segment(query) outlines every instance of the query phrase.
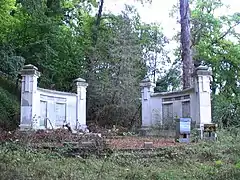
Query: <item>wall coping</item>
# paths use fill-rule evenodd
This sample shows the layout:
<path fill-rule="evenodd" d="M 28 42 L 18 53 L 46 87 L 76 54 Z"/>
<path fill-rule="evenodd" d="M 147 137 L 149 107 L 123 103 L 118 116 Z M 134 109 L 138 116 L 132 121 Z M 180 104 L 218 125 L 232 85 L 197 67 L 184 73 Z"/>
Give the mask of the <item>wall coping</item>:
<path fill-rule="evenodd" d="M 72 93 L 60 91 L 53 90 L 41 88 L 38 87 L 37 90 L 47 93 L 55 94 L 62 95 L 73 96 L 77 96 L 77 94 L 76 93 Z"/>
<path fill-rule="evenodd" d="M 78 77 L 80 78 L 75 79 L 74 82 L 86 82 L 86 80 L 82 78 Z"/>
<path fill-rule="evenodd" d="M 25 65 L 20 72 L 21 76 L 34 75 L 38 76 L 39 78 L 41 74 L 40 72 L 39 72 L 37 67 L 31 64 L 27 64 L 29 65 Z"/>
<path fill-rule="evenodd" d="M 167 92 L 155 93 L 151 94 L 151 97 L 155 97 L 159 96 L 162 97 L 171 96 L 184 95 L 189 93 L 193 93 L 195 89 L 194 87 L 186 89 L 179 91 Z"/>

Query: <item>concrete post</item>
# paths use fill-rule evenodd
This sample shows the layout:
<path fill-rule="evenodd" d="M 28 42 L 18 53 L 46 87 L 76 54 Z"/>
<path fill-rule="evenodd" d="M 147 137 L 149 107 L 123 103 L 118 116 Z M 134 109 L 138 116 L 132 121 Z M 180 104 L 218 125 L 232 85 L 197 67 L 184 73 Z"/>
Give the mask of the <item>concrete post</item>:
<path fill-rule="evenodd" d="M 37 81 L 40 76 L 40 73 L 38 72 L 38 68 L 30 64 L 24 66 L 20 73 L 21 73 L 22 78 L 21 89 L 21 110 L 20 125 L 20 129 L 23 129 L 21 130 L 32 128 L 35 119 L 36 120 L 37 118 L 37 110 L 38 110 L 35 101 L 36 103 L 37 97 Z"/>
<path fill-rule="evenodd" d="M 201 126 L 202 128 L 204 124 L 209 124 L 212 122 L 211 107 L 211 97 L 210 84 L 212 77 L 212 72 L 208 70 L 208 67 L 202 66 L 197 67 L 194 74 L 195 78 L 195 82 L 196 102 L 197 110 L 196 123 Z"/>
<path fill-rule="evenodd" d="M 80 78 L 79 78 L 74 81 L 76 83 L 77 89 L 77 123 L 76 123 L 77 125 L 76 129 L 79 128 L 85 131 L 87 130 L 86 119 L 86 89 L 88 85 L 84 79 Z M 79 126 L 80 124 L 80 128 Z"/>
<path fill-rule="evenodd" d="M 142 80 L 140 84 L 142 97 L 141 96 L 142 106 L 142 127 L 148 127 L 152 126 L 151 115 L 151 106 L 150 102 L 151 94 L 154 93 L 154 87 L 156 86 L 155 84 L 151 82 L 149 78 L 144 78 L 146 79 Z"/>

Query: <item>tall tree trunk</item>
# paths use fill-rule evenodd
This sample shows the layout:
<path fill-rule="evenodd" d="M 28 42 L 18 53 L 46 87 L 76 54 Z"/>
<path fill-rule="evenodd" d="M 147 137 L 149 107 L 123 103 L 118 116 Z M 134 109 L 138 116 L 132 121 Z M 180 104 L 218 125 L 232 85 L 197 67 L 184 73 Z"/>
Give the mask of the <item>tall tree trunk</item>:
<path fill-rule="evenodd" d="M 192 86 L 192 79 L 193 65 L 191 51 L 191 45 L 190 22 L 190 17 L 189 12 L 190 14 L 189 5 L 189 0 L 180 0 L 180 8 L 181 26 L 181 48 L 182 52 L 181 53 L 183 65 L 183 90 Z"/>
<path fill-rule="evenodd" d="M 87 62 L 87 72 L 88 70 L 87 77 L 86 77 L 89 84 L 87 94 L 87 109 L 88 115 L 87 119 L 92 119 L 93 117 L 92 115 L 94 114 L 91 109 L 91 105 L 93 104 L 92 99 L 92 94 L 94 87 L 93 85 L 96 80 L 96 72 L 94 71 L 94 67 L 97 60 L 97 59 L 94 54 L 95 49 L 97 44 L 99 32 L 99 29 L 101 21 L 103 8 L 104 2 L 104 0 L 100 0 L 98 9 L 98 13 L 96 19 L 95 24 L 93 24 L 92 31 L 92 47 L 89 52 L 89 53 L 86 58 Z"/>
<path fill-rule="evenodd" d="M 93 38 L 93 45 L 95 46 L 97 42 L 98 36 L 98 32 L 99 28 L 102 15 L 103 6 L 104 2 L 104 0 L 100 0 L 100 4 L 99 5 L 97 17 L 95 27 L 94 25 Z"/>
<path fill-rule="evenodd" d="M 104 0 L 101 0 L 99 5 L 98 12 L 97 16 L 96 21 L 92 28 L 92 47 L 95 48 L 97 44 L 98 34 L 100 23 L 102 15 L 103 6 L 104 2 Z M 92 52 L 88 55 L 87 60 L 87 65 L 88 73 L 92 74 L 93 65 L 94 67 L 95 57 L 92 57 Z"/>
<path fill-rule="evenodd" d="M 92 32 L 92 48 L 95 48 L 97 44 L 98 37 L 98 33 L 101 20 L 103 8 L 104 0 L 101 0 L 99 5 L 97 17 L 95 23 L 94 25 L 93 23 Z M 88 73 L 92 74 L 91 73 L 94 65 L 95 59 L 96 58 L 92 57 L 92 52 L 90 52 L 87 56 L 87 65 Z"/>

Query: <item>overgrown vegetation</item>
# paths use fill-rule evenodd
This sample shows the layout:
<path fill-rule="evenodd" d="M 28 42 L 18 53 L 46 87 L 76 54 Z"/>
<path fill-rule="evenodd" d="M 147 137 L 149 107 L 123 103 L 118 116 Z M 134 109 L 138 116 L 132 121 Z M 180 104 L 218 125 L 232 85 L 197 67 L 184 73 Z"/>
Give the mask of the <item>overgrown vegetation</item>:
<path fill-rule="evenodd" d="M 156 92 L 181 89 L 181 75 L 180 46 L 175 53 L 176 58 L 169 71 L 160 68 L 170 62 L 165 46 L 169 40 L 165 37 L 159 24 L 148 24 L 142 22 L 139 15 L 134 7 L 127 6 L 121 14 L 105 13 L 103 9 L 105 1 L 101 0 L 99 6 L 96 0 L 46 0 L 42 1 L 28 0 L 0 0 L 0 127 L 9 130 L 16 129 L 19 122 L 20 101 L 19 96 L 20 83 L 18 74 L 24 64 L 32 64 L 38 67 L 42 75 L 39 80 L 40 87 L 66 91 L 75 91 L 72 80 L 79 77 L 85 78 L 89 84 L 87 96 L 87 106 L 88 124 L 92 123 L 91 128 L 118 125 L 128 127 L 137 126 L 140 118 L 139 83 L 147 73 L 157 83 Z M 201 62 L 211 67 L 213 72 L 212 95 L 213 120 L 222 127 L 228 127 L 228 130 L 222 130 L 218 134 L 219 141 L 209 143 L 205 142 L 184 146 L 168 147 L 152 151 L 126 152 L 114 151 L 105 151 L 105 144 L 100 137 L 93 139 L 96 151 L 104 150 L 105 159 L 97 153 L 87 152 L 88 158 L 84 159 L 82 154 L 74 158 L 65 156 L 70 153 L 76 153 L 73 144 L 79 144 L 82 140 L 80 136 L 76 138 L 68 134 L 46 134 L 39 132 L 32 136 L 25 134 L 21 139 L 12 137 L 1 137 L 0 152 L 0 179 L 118 179 L 230 179 L 239 179 L 240 173 L 240 163 L 239 118 L 240 111 L 239 92 L 239 65 L 240 61 L 239 52 L 239 35 L 234 28 L 240 24 L 239 13 L 221 16 L 215 16 L 213 12 L 225 6 L 218 0 L 191 0 L 190 5 L 191 15 L 190 29 L 192 36 L 187 38 L 191 41 L 194 65 L 199 66 Z M 58 147 L 44 149 L 45 145 L 54 142 Z M 179 7 L 175 6 L 172 14 L 179 14 Z M 174 39 L 180 43 L 180 34 L 176 33 Z M 69 145 L 66 140 L 75 142 Z"/>
<path fill-rule="evenodd" d="M 13 89 L 5 88 L 4 83 L 0 83 L 1 89 L 1 109 L 3 113 L 0 119 L 0 123 L 9 122 L 16 122 L 4 125 L 9 129 L 17 126 L 17 122 L 11 118 L 18 115 L 18 111 L 13 112 L 19 105 L 19 101 L 15 100 L 19 95 L 17 91 L 11 91 L 20 85 L 18 73 L 24 64 L 32 64 L 38 67 L 42 75 L 39 80 L 40 87 L 68 91 L 76 91 L 72 80 L 79 77 L 85 78 L 89 84 L 87 95 L 87 120 L 101 126 L 111 126 L 115 124 L 127 127 L 138 126 L 140 117 L 139 83 L 147 73 L 157 83 L 156 92 L 181 89 L 181 75 L 180 46 L 175 53 L 175 59 L 171 69 L 166 72 L 164 66 L 170 62 L 165 46 L 170 41 L 163 34 L 162 27 L 158 24 L 149 24 L 142 22 L 135 7 L 127 6 L 123 12 L 117 15 L 103 11 L 105 5 L 103 0 L 99 5 L 96 0 L 80 0 L 72 1 L 58 0 L 54 1 L 50 0 L 42 1 L 23 0 L 19 1 L 13 0 L 0 0 L 0 12 L 1 16 L 0 25 L 0 73 L 8 78 L 8 84 L 17 84 Z M 212 68 L 213 74 L 212 92 L 213 98 L 213 120 L 224 126 L 238 125 L 239 104 L 238 100 L 239 88 L 239 35 L 234 28 L 239 25 L 239 13 L 221 16 L 217 16 L 213 13 L 226 5 L 217 0 L 194 0 L 190 2 L 191 18 L 190 26 L 191 34 L 191 48 L 193 52 L 193 60 L 196 67 L 200 61 Z M 172 14 L 179 16 L 179 5 L 173 8 Z M 174 40 L 180 43 L 180 35 L 177 31 Z"/>
<path fill-rule="evenodd" d="M 16 85 L 8 79 L 3 76 L 1 76 L 0 79 L 0 113 L 0 127 L 3 129 L 11 130 L 16 129 L 19 123 L 20 113 L 20 93 L 18 87 L 16 87 Z"/>
<path fill-rule="evenodd" d="M 0 72 L 8 77 L 13 82 L 17 84 L 19 78 L 18 74 L 24 64 L 32 64 L 36 66 L 42 74 L 39 80 L 40 87 L 60 90 L 65 91 L 75 91 L 73 80 L 79 77 L 85 78 L 89 84 L 87 98 L 88 121 L 96 123 L 100 125 L 110 125 L 117 124 L 125 126 L 132 126 L 139 118 L 140 113 L 139 90 L 139 83 L 147 72 L 156 71 L 155 62 L 152 58 L 153 51 L 165 55 L 163 48 L 166 43 L 160 26 L 156 24 L 148 24 L 141 22 L 139 15 L 134 7 L 126 6 L 125 10 L 119 15 L 104 12 L 104 1 L 98 6 L 97 0 L 78 0 L 74 1 L 56 0 L 37 1 L 27 0 L 20 1 L 10 0 L 0 0 L 0 11 L 1 15 L 0 26 Z M 5 121 L 11 121 L 11 117 L 7 116 Z M 8 96 L 2 90 L 2 96 Z M 4 100 L 3 105 L 9 102 Z M 14 97 L 17 93 L 12 93 Z"/>
<path fill-rule="evenodd" d="M 167 147 L 152 151 L 120 152 L 117 151 L 107 157 L 101 157 L 93 156 L 86 158 L 77 157 L 73 158 L 64 156 L 58 153 L 45 150 L 38 150 L 21 145 L 16 142 L 5 142 L 0 144 L 0 161 L 1 179 L 74 179 L 134 179 L 190 179 L 206 179 L 223 180 L 228 179 L 230 180 L 239 179 L 240 171 L 240 142 L 237 134 L 231 134 L 232 131 L 224 131 L 218 132 L 219 137 L 219 141 L 215 142 L 204 142 L 197 144 L 188 145 L 173 147 Z"/>

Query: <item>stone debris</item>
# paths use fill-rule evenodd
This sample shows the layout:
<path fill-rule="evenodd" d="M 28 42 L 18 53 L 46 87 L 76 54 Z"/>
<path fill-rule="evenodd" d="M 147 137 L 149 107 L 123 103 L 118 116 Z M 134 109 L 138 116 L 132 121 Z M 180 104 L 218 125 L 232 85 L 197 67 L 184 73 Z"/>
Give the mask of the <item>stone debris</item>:
<path fill-rule="evenodd" d="M 153 148 L 153 142 L 144 142 L 144 148 L 150 149 Z"/>

